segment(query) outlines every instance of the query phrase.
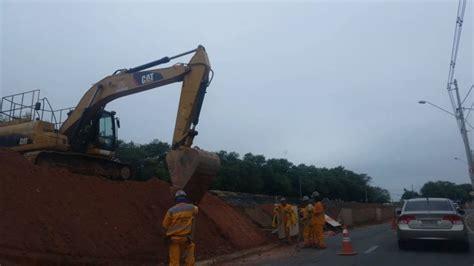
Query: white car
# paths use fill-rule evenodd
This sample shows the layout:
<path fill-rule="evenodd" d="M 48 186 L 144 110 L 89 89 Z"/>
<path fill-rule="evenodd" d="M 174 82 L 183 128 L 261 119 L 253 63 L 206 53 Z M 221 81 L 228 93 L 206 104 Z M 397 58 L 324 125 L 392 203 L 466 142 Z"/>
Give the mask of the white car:
<path fill-rule="evenodd" d="M 398 244 L 400 249 L 405 249 L 408 241 L 417 240 L 447 240 L 460 243 L 465 251 L 469 250 L 468 231 L 463 217 L 464 211 L 460 209 L 456 209 L 452 201 L 445 198 L 419 198 L 415 199 L 406 200 L 401 210 L 397 211 L 398 216 L 397 231 Z"/>

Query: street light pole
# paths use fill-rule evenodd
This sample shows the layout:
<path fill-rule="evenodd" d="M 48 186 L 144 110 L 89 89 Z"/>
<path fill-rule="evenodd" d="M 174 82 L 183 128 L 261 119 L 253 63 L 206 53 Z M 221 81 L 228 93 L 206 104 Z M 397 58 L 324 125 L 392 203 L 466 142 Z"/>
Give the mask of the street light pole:
<path fill-rule="evenodd" d="M 456 157 L 454 157 L 454 160 L 456 160 L 460 161 L 465 164 L 468 165 L 468 163 L 464 160 L 460 158 Z"/>
<path fill-rule="evenodd" d="M 428 101 L 422 100 L 418 101 L 419 104 L 428 104 L 444 112 L 449 114 L 450 115 L 454 117 L 456 117 L 456 115 L 439 106 Z"/>
<path fill-rule="evenodd" d="M 462 107 L 462 103 L 460 98 L 458 86 L 456 78 L 453 82 L 454 86 L 454 89 L 456 97 L 456 110 L 455 108 L 456 115 L 439 106 L 428 101 L 422 100 L 418 101 L 419 104 L 428 104 L 448 114 L 449 114 L 455 118 L 458 124 L 465 149 L 469 175 L 471 182 L 473 190 L 470 195 L 474 197 L 474 165 L 472 152 L 470 148 L 469 138 L 467 134 L 466 123 L 472 127 L 465 119 L 464 112 L 464 108 Z M 461 160 L 456 157 L 455 160 Z"/>
<path fill-rule="evenodd" d="M 474 191 L 474 165 L 472 153 L 470 146 L 469 139 L 467 133 L 466 126 L 462 104 L 459 92 L 457 81 L 458 80 L 454 79 L 454 88 L 457 102 L 456 117 L 459 124 L 460 131 L 463 141 L 465 149 L 467 162 L 468 164 L 469 175 L 473 189 Z"/>
<path fill-rule="evenodd" d="M 466 153 L 466 157 L 469 169 L 469 174 L 473 190 L 469 194 L 474 197 L 474 173 L 472 153 L 469 143 L 469 139 L 467 135 L 466 124 L 465 118 L 463 110 L 463 104 L 470 92 L 470 90 L 463 101 L 461 100 L 457 83 L 456 79 L 454 79 L 454 74 L 461 36 L 462 28 L 467 1 L 465 0 L 460 0 L 458 7 L 456 21 L 456 25 L 454 33 L 453 45 L 452 47 L 450 65 L 448 75 L 447 85 L 447 89 L 450 99 L 453 110 L 456 114 L 456 119 L 458 124 L 465 148 Z M 450 88 L 454 84 L 454 89 Z"/>

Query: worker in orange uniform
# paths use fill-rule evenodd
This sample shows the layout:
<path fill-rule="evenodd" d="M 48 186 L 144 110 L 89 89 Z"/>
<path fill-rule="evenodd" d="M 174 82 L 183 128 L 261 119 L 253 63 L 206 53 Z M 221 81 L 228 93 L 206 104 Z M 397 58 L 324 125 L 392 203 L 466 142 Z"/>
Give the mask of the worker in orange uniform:
<path fill-rule="evenodd" d="M 303 208 L 301 209 L 302 221 L 301 223 L 303 227 L 303 233 L 304 247 L 307 248 L 311 247 L 316 246 L 316 237 L 314 228 L 313 219 L 314 206 L 312 205 L 308 196 L 304 196 L 302 200 L 303 202 Z"/>
<path fill-rule="evenodd" d="M 280 198 L 280 204 L 275 204 L 274 213 L 274 226 L 277 225 L 281 235 L 285 238 L 290 245 L 291 241 L 290 228 L 296 224 L 297 219 L 297 215 L 294 210 L 292 205 L 288 204 L 285 198 Z"/>
<path fill-rule="evenodd" d="M 321 200 L 319 192 L 315 191 L 316 192 L 313 192 L 312 196 L 315 202 L 314 206 L 313 217 L 313 222 L 315 237 L 316 237 L 317 247 L 321 249 L 325 249 L 327 247 L 325 242 L 324 235 L 325 216 L 325 212 L 324 207 L 320 200 Z"/>
<path fill-rule="evenodd" d="M 194 265 L 195 261 L 194 253 L 195 245 L 193 242 L 193 234 L 195 217 L 198 211 L 198 207 L 187 202 L 187 196 L 185 192 L 181 190 L 176 192 L 175 197 L 176 204 L 168 210 L 162 223 L 162 225 L 166 230 L 166 235 L 169 245 L 169 266 L 180 266 L 180 256 L 184 251 L 185 263 L 186 266 Z"/>

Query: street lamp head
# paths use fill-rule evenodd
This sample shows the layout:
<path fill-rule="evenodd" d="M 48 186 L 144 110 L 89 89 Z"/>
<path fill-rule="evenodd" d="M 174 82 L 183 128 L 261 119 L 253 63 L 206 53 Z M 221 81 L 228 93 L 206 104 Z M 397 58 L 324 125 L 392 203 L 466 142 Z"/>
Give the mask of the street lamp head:
<path fill-rule="evenodd" d="M 418 101 L 419 104 L 426 104 L 426 101 L 422 100 Z"/>

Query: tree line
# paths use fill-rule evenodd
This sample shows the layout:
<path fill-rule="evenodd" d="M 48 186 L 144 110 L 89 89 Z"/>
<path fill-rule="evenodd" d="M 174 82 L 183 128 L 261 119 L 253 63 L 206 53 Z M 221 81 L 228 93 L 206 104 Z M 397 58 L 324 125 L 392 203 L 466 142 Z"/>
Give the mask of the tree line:
<path fill-rule="evenodd" d="M 217 153 L 221 160 L 221 167 L 217 177 L 212 184 L 211 189 L 258 194 L 275 195 L 294 197 L 300 197 L 300 190 L 302 195 L 309 195 L 314 191 L 318 191 L 323 197 L 335 200 L 366 202 L 375 202 L 382 203 L 390 201 L 390 193 L 385 189 L 370 185 L 372 178 L 366 174 L 359 174 L 340 166 L 333 168 L 322 168 L 312 165 L 300 164 L 296 165 L 286 159 L 268 159 L 261 155 L 256 155 L 248 153 L 241 156 L 235 152 L 219 151 Z M 145 144 L 137 144 L 133 142 L 127 142 L 119 141 L 117 156 L 120 160 L 130 163 L 138 180 L 146 180 L 152 177 L 157 177 L 164 180 L 169 180 L 169 176 L 164 159 L 165 154 L 171 149 L 169 144 L 158 140 Z"/>
<path fill-rule="evenodd" d="M 459 201 L 463 203 L 471 200 L 469 193 L 472 189 L 471 184 L 456 184 L 452 182 L 446 181 L 429 181 L 422 186 L 419 192 L 411 190 L 404 189 L 401 199 L 408 199 L 422 197 L 435 197 L 448 198 L 455 201 Z"/>

